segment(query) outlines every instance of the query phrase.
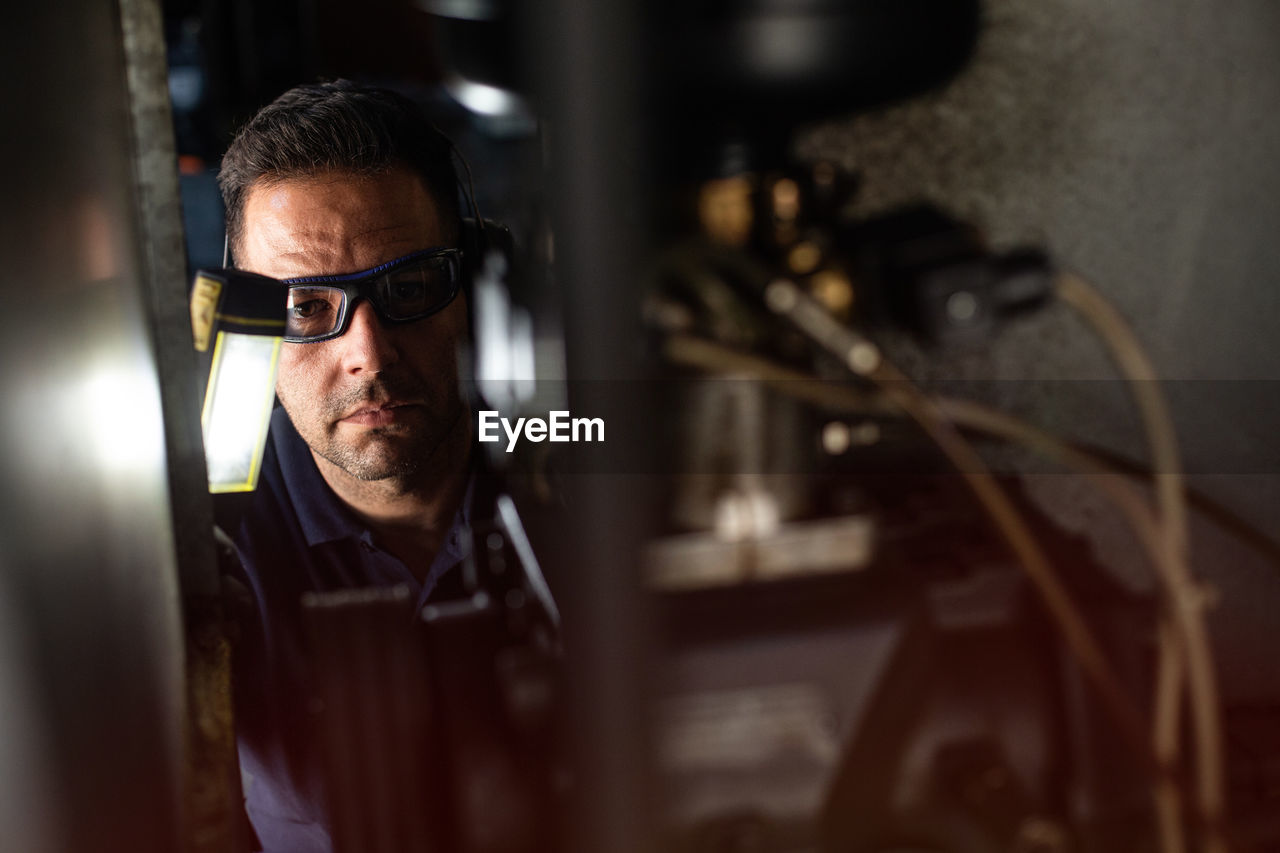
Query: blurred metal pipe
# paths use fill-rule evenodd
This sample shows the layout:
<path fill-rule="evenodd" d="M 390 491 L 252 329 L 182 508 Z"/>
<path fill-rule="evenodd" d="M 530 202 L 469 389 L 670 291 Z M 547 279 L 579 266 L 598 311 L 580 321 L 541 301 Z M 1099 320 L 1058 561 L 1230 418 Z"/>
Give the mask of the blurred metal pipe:
<path fill-rule="evenodd" d="M 152 284 L 166 278 L 173 259 L 149 242 L 176 207 L 158 206 L 146 178 L 162 167 L 165 149 L 141 144 L 160 113 L 144 105 L 136 112 L 123 37 L 129 15 L 144 7 L 74 1 L 54 8 L 25 2 L 9 10 L 0 75 L 8 130 L 0 144 L 4 188 L 0 195 L 0 294 L 6 306 L 0 341 L 0 399 L 0 597 L 11 614 L 0 633 L 0 708 L 19 712 L 0 714 L 0 803 L 31 803 L 33 808 L 5 810 L 4 847 L 12 851 L 172 851 L 180 848 L 177 816 L 183 685 L 178 540 L 172 509 L 172 491 L 191 487 L 169 477 L 189 463 L 191 440 L 169 454 L 172 431 L 165 430 L 166 387 L 182 383 L 181 370 L 166 360 L 177 351 L 154 335 L 158 320 L 177 312 L 155 302 Z M 152 107 L 168 96 L 151 91 Z M 145 8 L 158 21 L 155 2 Z"/>
<path fill-rule="evenodd" d="M 519 30 L 527 34 L 549 146 L 555 241 L 555 272 L 561 293 L 571 409 L 587 413 L 608 411 L 639 371 L 638 257 L 645 212 L 636 85 L 641 31 L 638 3 L 558 0 L 540 8 Z M 570 677 L 570 725 L 576 741 L 577 793 L 569 848 L 589 853 L 651 850 L 652 824 L 645 767 L 649 672 L 643 599 L 637 567 L 643 520 L 637 477 L 584 473 L 565 479 L 570 517 L 562 530 L 560 586 Z"/>
<path fill-rule="evenodd" d="M 175 525 L 174 530 L 183 595 L 218 596 L 217 572 L 210 538 L 213 516 L 207 485 L 200 421 L 203 392 L 198 374 L 192 341 L 182 213 L 162 16 L 159 0 L 119 0 L 137 191 L 137 216 L 142 263 L 140 286 L 152 320 L 157 374 L 164 403 L 165 444 Z"/>

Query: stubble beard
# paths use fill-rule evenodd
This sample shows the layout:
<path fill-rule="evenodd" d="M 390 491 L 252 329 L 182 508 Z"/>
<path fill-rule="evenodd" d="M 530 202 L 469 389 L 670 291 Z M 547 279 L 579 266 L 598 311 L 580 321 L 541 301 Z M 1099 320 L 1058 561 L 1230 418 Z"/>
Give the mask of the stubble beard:
<path fill-rule="evenodd" d="M 321 434 L 310 436 L 298 429 L 307 443 L 316 454 L 356 479 L 367 482 L 391 481 L 406 489 L 417 481 L 456 428 L 465 408 L 457 391 L 434 394 L 421 382 L 411 378 L 387 380 L 378 378 L 319 402 L 320 415 L 312 415 L 312 424 L 319 424 Z M 406 399 L 425 409 L 425 417 L 408 423 L 366 428 L 346 437 L 340 419 L 362 404 Z"/>
<path fill-rule="evenodd" d="M 336 434 L 336 428 L 330 434 L 330 439 L 321 447 L 313 448 L 321 457 L 357 479 L 368 482 L 388 480 L 408 482 L 419 472 L 432 449 L 432 442 L 420 431 L 416 434 L 384 427 L 377 427 L 366 430 L 360 447 L 340 439 Z"/>

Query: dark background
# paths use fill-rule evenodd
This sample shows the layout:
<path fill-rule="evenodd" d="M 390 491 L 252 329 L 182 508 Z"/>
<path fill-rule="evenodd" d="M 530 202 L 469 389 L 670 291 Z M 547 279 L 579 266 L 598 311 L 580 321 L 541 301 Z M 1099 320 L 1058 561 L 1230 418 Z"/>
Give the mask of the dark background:
<path fill-rule="evenodd" d="M 1119 304 L 1149 347 L 1158 371 L 1190 390 L 1174 398 L 1191 483 L 1275 537 L 1280 497 L 1273 436 L 1280 427 L 1280 351 L 1274 330 L 1280 314 L 1280 50 L 1280 10 L 1268 0 L 1136 0 L 1121 5 L 1100 0 L 987 0 L 974 59 L 951 84 L 909 101 L 798 128 L 792 144 L 801 159 L 832 158 L 863 176 L 857 210 L 867 215 L 924 198 L 981 227 L 998 249 L 1029 242 L 1045 246 L 1059 263 L 1082 273 Z M 217 264 L 221 249 L 220 211 L 212 175 L 233 128 L 290 84 L 341 75 L 393 84 L 436 106 L 440 122 L 474 164 L 482 209 L 519 220 L 534 198 L 539 141 L 529 134 L 495 135 L 440 92 L 442 67 L 431 16 L 410 2 L 170 2 L 165 8 L 191 265 Z M 983 352 L 958 355 L 925 351 L 904 340 L 892 344 L 896 355 L 918 377 L 1006 382 L 1008 401 L 1029 418 L 1074 437 L 1142 459 L 1142 433 L 1134 410 L 1114 402 L 1115 386 L 1085 384 L 1065 395 L 1061 380 L 1110 380 L 1114 375 L 1104 350 L 1068 310 L 1055 307 L 1010 327 Z M 1276 568 L 1207 525 L 1195 524 L 1196 565 L 1221 597 L 1213 622 L 1228 698 L 1273 695 L 1280 684 L 1280 657 L 1274 654 L 1280 581 Z M 1150 586 L 1123 528 L 1076 480 L 1052 474 L 1029 477 L 1032 492 L 1064 526 L 1088 533 L 1115 573 L 1138 588 Z M 184 98 L 181 89 L 197 78 L 201 96 Z M 661 26 L 644 51 L 661 52 Z M 1194 383 L 1222 384 L 1207 393 L 1194 392 Z M 679 139 L 681 126 L 660 128 Z"/>

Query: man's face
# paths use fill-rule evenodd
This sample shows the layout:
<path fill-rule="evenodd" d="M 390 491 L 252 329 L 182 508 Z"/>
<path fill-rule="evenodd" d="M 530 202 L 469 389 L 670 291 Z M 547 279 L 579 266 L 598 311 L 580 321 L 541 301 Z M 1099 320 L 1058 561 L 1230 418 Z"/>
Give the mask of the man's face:
<path fill-rule="evenodd" d="M 357 303 L 345 334 L 323 342 L 283 344 L 276 391 L 291 420 L 314 454 L 361 480 L 411 479 L 445 443 L 445 439 L 468 425 L 458 387 L 457 348 L 466 335 L 466 306 L 461 293 L 446 309 L 432 316 L 405 324 L 383 325 L 366 299 Z M 456 245 L 452 224 L 442 221 L 436 205 L 418 176 L 399 168 L 374 177 L 335 173 L 252 186 L 246 200 L 237 266 L 280 279 L 363 271 L 422 249 Z"/>

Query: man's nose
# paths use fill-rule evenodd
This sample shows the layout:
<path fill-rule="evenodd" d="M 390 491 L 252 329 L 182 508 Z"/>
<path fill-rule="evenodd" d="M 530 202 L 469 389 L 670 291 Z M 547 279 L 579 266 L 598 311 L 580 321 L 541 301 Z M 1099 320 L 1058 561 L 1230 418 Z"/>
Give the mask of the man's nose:
<path fill-rule="evenodd" d="M 399 354 L 386 329 L 367 300 L 361 300 L 354 308 L 347 330 L 338 340 L 342 348 L 342 365 L 345 372 L 354 374 L 366 371 L 377 373 L 399 359 Z"/>

